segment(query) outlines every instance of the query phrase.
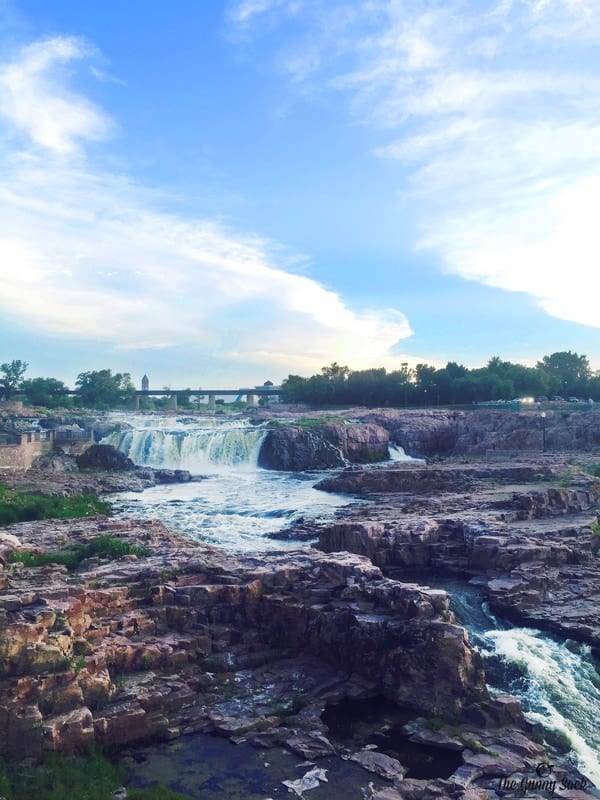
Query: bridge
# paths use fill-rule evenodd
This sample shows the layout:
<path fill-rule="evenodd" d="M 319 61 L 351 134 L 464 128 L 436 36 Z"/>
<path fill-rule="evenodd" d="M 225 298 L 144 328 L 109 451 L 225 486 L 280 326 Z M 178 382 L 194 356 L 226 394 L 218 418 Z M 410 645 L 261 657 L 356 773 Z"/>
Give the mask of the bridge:
<path fill-rule="evenodd" d="M 282 391 L 281 387 L 272 386 L 262 387 L 231 389 L 186 389 L 176 390 L 172 389 L 136 390 L 134 394 L 135 409 L 140 409 L 140 398 L 154 396 L 170 396 L 170 408 L 177 410 L 177 396 L 183 394 L 201 396 L 208 396 L 208 410 L 216 410 L 216 396 L 245 396 L 247 406 L 252 407 L 257 406 L 259 397 L 281 396 Z"/>
<path fill-rule="evenodd" d="M 247 406 L 252 407 L 257 406 L 259 397 L 266 397 L 279 396 L 283 393 L 281 387 L 275 386 L 260 386 L 260 387 L 232 389 L 174 389 L 168 388 L 135 390 L 133 395 L 135 409 L 140 409 L 140 398 L 153 396 L 170 397 L 170 409 L 177 410 L 178 404 L 178 395 L 208 396 L 208 409 L 214 411 L 216 407 L 216 396 L 224 396 L 245 397 Z M 59 393 L 66 396 L 77 396 L 79 391 L 66 389 Z"/>

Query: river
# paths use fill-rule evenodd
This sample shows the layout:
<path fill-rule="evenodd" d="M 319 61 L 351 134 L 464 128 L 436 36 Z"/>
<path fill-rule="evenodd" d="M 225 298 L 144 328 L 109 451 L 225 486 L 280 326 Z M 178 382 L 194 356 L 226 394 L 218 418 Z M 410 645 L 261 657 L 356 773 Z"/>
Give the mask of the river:
<path fill-rule="evenodd" d="M 298 522 L 325 521 L 333 518 L 338 509 L 356 499 L 314 490 L 314 486 L 323 473 L 278 473 L 257 468 L 258 451 L 266 432 L 264 427 L 251 425 L 245 417 L 158 417 L 126 415 L 119 420 L 129 426 L 110 435 L 104 442 L 115 445 L 136 463 L 156 467 L 187 469 L 202 479 L 190 483 L 158 486 L 141 493 L 122 493 L 113 497 L 115 515 L 138 518 L 158 518 L 174 531 L 235 551 L 267 552 L 310 545 L 293 541 L 275 541 L 268 536 Z M 528 718 L 545 726 L 557 744 L 569 741 L 573 763 L 600 787 L 600 727 L 597 721 L 600 714 L 600 674 L 587 644 L 561 640 L 530 628 L 516 628 L 492 616 L 477 588 L 452 579 L 419 576 L 420 583 L 445 588 L 452 594 L 455 613 L 486 660 L 491 691 L 505 691 L 520 698 Z M 395 451 L 391 458 L 404 458 L 402 451 Z"/>

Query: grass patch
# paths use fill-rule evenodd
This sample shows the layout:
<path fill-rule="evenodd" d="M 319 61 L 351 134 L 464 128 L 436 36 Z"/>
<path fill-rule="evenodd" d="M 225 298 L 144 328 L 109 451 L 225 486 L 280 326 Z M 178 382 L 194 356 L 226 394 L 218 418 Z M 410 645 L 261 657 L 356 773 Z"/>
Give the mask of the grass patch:
<path fill-rule="evenodd" d="M 52 754 L 48 756 L 41 766 L 24 768 L 20 765 L 4 762 L 0 768 L 0 796 L 6 800 L 29 800 L 33 797 L 39 800 L 109 800 L 117 787 L 123 782 L 124 772 L 96 751 L 90 751 L 85 757 L 69 757 Z"/>
<path fill-rule="evenodd" d="M 600 521 L 597 521 L 593 523 L 592 522 L 591 527 L 592 533 L 596 535 L 600 536 Z"/>
<path fill-rule="evenodd" d="M 324 424 L 331 423 L 342 424 L 346 423 L 345 417 L 337 415 L 326 415 L 317 418 L 309 417 L 304 417 L 297 419 L 291 419 L 279 420 L 281 419 L 270 420 L 267 424 L 266 428 L 294 427 L 294 426 L 309 430 Z"/>
<path fill-rule="evenodd" d="M 82 494 L 65 497 L 59 496 L 40 496 L 18 492 L 0 483 L 0 527 L 20 522 L 56 518 L 73 518 L 94 516 L 100 514 L 106 515 L 110 513 L 110 505 L 93 495 Z"/>
<path fill-rule="evenodd" d="M 464 742 L 465 746 L 469 749 L 475 753 L 483 753 L 490 754 L 491 751 L 480 741 L 472 738 L 467 738 Z"/>
<path fill-rule="evenodd" d="M 135 555 L 139 557 L 143 557 L 149 554 L 149 549 L 138 545 L 133 545 L 108 533 L 98 536 L 84 544 L 77 543 L 62 551 L 56 552 L 35 553 L 31 552 L 13 552 L 8 559 L 10 563 L 21 562 L 27 567 L 36 567 L 51 564 L 58 564 L 66 566 L 69 571 L 74 571 L 85 559 L 96 557 L 112 560 L 120 558 L 126 555 Z"/>
<path fill-rule="evenodd" d="M 316 418 L 304 417 L 292 423 L 292 424 L 297 425 L 303 428 L 310 429 L 327 423 L 344 424 L 345 420 L 343 417 L 335 415 L 329 415 Z"/>
<path fill-rule="evenodd" d="M 0 797 L 4 800 L 29 800 L 33 797 L 37 800 L 114 800 L 114 790 L 124 783 L 126 776 L 125 770 L 95 750 L 90 750 L 87 754 L 80 756 L 65 756 L 54 754 L 48 755 L 40 766 L 27 767 L 5 761 L 0 762 Z M 186 796 L 172 791 L 161 785 L 146 789 L 132 789 L 128 791 L 128 800 L 191 800 Z"/>

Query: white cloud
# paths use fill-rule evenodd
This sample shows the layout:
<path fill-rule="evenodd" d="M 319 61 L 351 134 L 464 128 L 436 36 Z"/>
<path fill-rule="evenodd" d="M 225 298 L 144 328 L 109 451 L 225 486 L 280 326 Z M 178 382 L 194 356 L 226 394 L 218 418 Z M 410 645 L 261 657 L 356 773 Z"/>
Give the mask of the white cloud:
<path fill-rule="evenodd" d="M 87 99 L 68 90 L 63 81 L 62 67 L 72 61 L 86 58 L 90 53 L 89 47 L 81 40 L 71 37 L 57 37 L 36 42 L 24 48 L 14 60 L 0 67 L 0 112 L 14 127 L 27 135 L 34 143 L 57 153 L 68 154 L 76 149 L 78 140 L 101 140 L 106 138 L 111 128 L 110 120 Z"/>
<path fill-rule="evenodd" d="M 507 290 L 526 292 L 537 298 L 539 304 L 551 315 L 585 325 L 599 327 L 597 300 L 599 287 L 600 235 L 596 210 L 600 201 L 600 175 L 542 195 L 537 202 L 496 219 L 486 214 L 475 220 L 469 217 L 459 220 L 450 220 L 447 225 L 433 236 L 430 244 L 437 246 L 436 236 L 446 255 L 448 268 L 470 279 Z"/>
<path fill-rule="evenodd" d="M 408 179 L 402 190 L 411 195 L 412 206 L 422 225 L 415 235 L 416 247 L 429 248 L 445 270 L 471 280 L 530 295 L 549 315 L 600 328 L 600 316 L 592 305 L 600 287 L 600 238 L 593 210 L 598 207 L 600 174 L 600 86 L 597 45 L 600 41 L 600 0 L 504 0 L 469 4 L 456 0 L 441 4 L 434 0 L 411 4 L 398 0 L 336 1 L 324 25 L 314 16 L 306 21 L 315 71 L 306 71 L 306 80 L 347 96 L 354 116 L 384 139 L 373 155 L 402 162 Z M 335 26 L 336 13 L 344 22 L 342 34 Z"/>
<path fill-rule="evenodd" d="M 84 98 L 70 92 L 56 64 L 86 57 L 88 50 L 76 39 L 55 39 L 29 45 L 8 66 L 0 66 L 0 113 L 8 123 L 30 137 L 30 149 L 7 149 L 0 158 L 3 181 L 0 187 L 0 270 L 2 277 L 0 312 L 40 332 L 92 340 L 117 349 L 158 350 L 177 346 L 225 360 L 234 352 L 247 362 L 255 358 L 288 371 L 308 362 L 314 370 L 335 358 L 359 366 L 389 356 L 390 348 L 411 333 L 406 317 L 396 311 L 358 313 L 348 308 L 340 296 L 309 277 L 288 272 L 277 265 L 280 248 L 255 236 L 243 236 L 208 220 L 187 218 L 157 210 L 157 192 L 135 184 L 125 176 L 92 167 L 84 158 L 83 143 L 106 134 L 111 121 Z M 280 352 L 289 354 L 285 366 L 280 364 Z"/>
<path fill-rule="evenodd" d="M 90 69 L 90 73 L 99 81 L 103 83 L 108 83 L 125 87 L 127 84 L 126 82 L 116 76 L 105 70 L 92 66 Z"/>
<path fill-rule="evenodd" d="M 231 20 L 236 24 L 241 25 L 245 25 L 251 22 L 255 19 L 275 10 L 282 9 L 292 13 L 297 13 L 303 4 L 298 0 L 238 0 L 232 7 L 230 11 Z"/>

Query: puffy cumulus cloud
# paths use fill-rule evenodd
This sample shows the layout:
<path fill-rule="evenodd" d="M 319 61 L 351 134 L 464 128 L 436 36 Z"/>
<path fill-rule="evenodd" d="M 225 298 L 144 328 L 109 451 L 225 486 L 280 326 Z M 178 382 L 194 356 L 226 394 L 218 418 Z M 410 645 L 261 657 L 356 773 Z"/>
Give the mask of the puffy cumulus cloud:
<path fill-rule="evenodd" d="M 443 269 L 468 279 L 530 295 L 551 315 L 590 326 L 600 326 L 600 316 L 593 311 L 591 299 L 600 287 L 600 245 L 594 213 L 600 169 L 600 85 L 597 49 L 600 38 L 600 5 L 597 0 L 488 0 L 467 4 L 459 0 L 408 3 L 404 0 L 334 0 L 324 21 L 306 11 L 304 32 L 315 70 L 292 74 L 293 82 L 304 80 L 347 97 L 352 113 L 381 140 L 373 155 L 400 162 L 406 182 L 403 187 L 421 224 L 414 241 L 417 248 L 429 248 Z M 286 44 L 293 53 L 298 42 Z"/>
<path fill-rule="evenodd" d="M 86 47 L 76 39 L 54 39 L 29 45 L 10 64 L 0 66 L 0 112 L 10 129 L 29 135 L 30 147 L 6 149 L 0 159 L 0 261 L 2 276 L 1 313 L 41 332 L 89 340 L 120 349 L 163 349 L 175 346 L 219 358 L 255 360 L 282 368 L 282 374 L 308 364 L 316 369 L 334 359 L 369 364 L 386 356 L 397 341 L 411 334 L 407 320 L 398 312 L 354 312 L 337 293 L 309 277 L 289 272 L 277 264 L 281 249 L 255 236 L 242 236 L 209 220 L 192 219 L 158 210 L 157 193 L 113 172 L 92 168 L 83 155 L 83 143 L 105 134 L 111 122 L 91 102 L 70 92 L 55 64 L 86 57 Z"/>

